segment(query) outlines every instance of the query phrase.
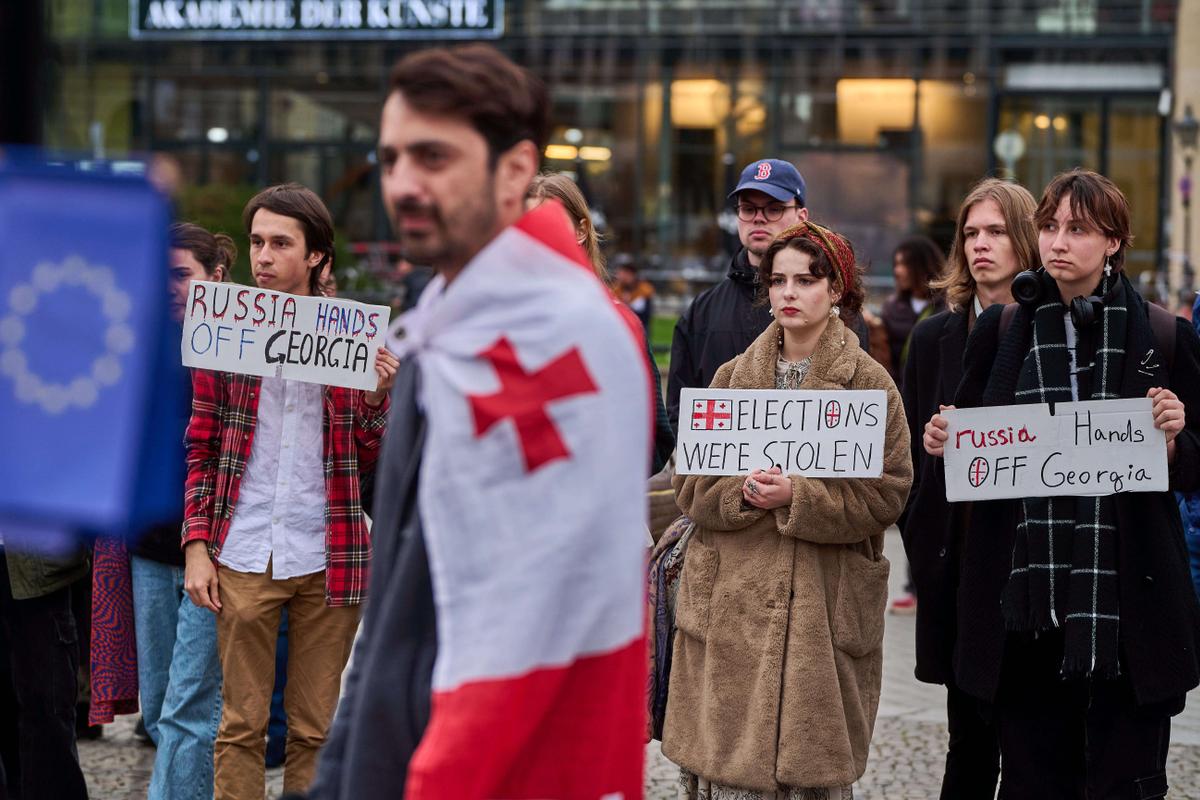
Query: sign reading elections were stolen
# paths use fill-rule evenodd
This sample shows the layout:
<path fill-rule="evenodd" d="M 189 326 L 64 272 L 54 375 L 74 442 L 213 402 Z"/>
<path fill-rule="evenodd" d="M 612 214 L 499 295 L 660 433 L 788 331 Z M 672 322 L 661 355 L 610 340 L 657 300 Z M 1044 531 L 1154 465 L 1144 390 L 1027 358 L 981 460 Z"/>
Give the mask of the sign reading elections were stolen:
<path fill-rule="evenodd" d="M 771 390 L 683 389 L 681 396 L 676 468 L 678 474 L 737 475 L 778 465 L 784 473 L 823 478 L 845 478 L 880 477 L 883 467 L 883 449 L 887 415 L 886 394 L 883 390 Z"/>
<path fill-rule="evenodd" d="M 952 502 L 991 499 L 1060 496 L 1102 496 L 1116 493 L 1163 491 L 1169 489 L 1165 434 L 1153 426 L 1152 401 L 1148 398 L 1128 399 L 1058 403 L 1052 412 L 1047 404 L 960 409 L 943 412 L 949 423 L 944 459 L 947 499 Z"/>
<path fill-rule="evenodd" d="M 503 33 L 504 13 L 503 0 L 130 0 L 130 36 L 135 39 L 364 39 L 421 39 L 496 38 Z"/>
<path fill-rule="evenodd" d="M 190 284 L 181 347 L 184 366 L 253 375 L 267 376 L 374 391 L 379 381 L 373 365 L 389 321 L 390 309 L 337 298 L 297 296 L 269 290 L 224 283 L 194 281 Z"/>

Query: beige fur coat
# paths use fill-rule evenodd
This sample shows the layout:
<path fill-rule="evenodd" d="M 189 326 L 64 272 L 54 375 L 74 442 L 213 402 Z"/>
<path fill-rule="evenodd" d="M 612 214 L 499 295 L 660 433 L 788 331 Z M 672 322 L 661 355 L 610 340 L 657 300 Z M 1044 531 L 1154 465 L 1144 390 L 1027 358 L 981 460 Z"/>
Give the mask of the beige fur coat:
<path fill-rule="evenodd" d="M 718 784 L 770 792 L 780 787 L 823 787 L 852 785 L 865 770 L 880 693 L 883 631 L 889 564 L 882 554 L 884 530 L 900 516 L 913 478 L 909 436 L 900 395 L 886 371 L 861 350 L 855 336 L 836 318 L 821 336 L 802 389 L 886 389 L 888 407 L 883 475 L 876 479 L 811 479 L 793 475 L 793 503 L 769 512 L 742 504 L 743 477 L 677 476 L 674 481 L 678 504 L 696 523 L 680 581 L 676 617 L 677 626 L 663 740 L 663 754 L 686 769 Z M 721 367 L 712 383 L 713 388 L 774 388 L 779 329 L 775 322 L 739 357 Z"/>

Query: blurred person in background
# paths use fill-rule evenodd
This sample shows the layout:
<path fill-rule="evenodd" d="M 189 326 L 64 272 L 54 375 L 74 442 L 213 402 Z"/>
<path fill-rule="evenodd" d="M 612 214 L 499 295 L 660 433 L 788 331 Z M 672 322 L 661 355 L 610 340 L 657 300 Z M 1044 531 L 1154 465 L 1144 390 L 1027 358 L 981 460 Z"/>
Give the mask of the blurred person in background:
<path fill-rule="evenodd" d="M 0 530 L 0 656 L 5 662 L 0 672 L 0 735 L 0 793 L 19 800 L 86 800 L 88 794 L 76 747 L 76 707 L 80 646 L 71 603 L 72 585 L 85 575 L 90 563 L 83 548 L 57 556 L 20 552 L 4 545 Z"/>
<path fill-rule="evenodd" d="M 1026 188 L 990 177 L 973 187 L 961 204 L 946 274 L 931 285 L 931 290 L 944 292 L 949 308 L 917 324 L 912 333 L 901 389 L 910 429 L 914 474 L 908 505 L 899 523 L 918 600 L 916 626 L 916 679 L 946 685 L 949 744 L 941 793 L 941 800 L 993 800 L 999 771 L 999 740 L 988 708 L 955 686 L 953 667 L 959 558 L 966 529 L 966 505 L 947 503 L 942 461 L 928 456 L 921 445 L 922 425 L 944 405 L 951 404 L 962 374 L 962 356 L 969 332 L 979 315 L 992 305 L 1012 302 L 1010 283 L 1019 270 L 1033 268 L 1040 262 L 1033 218 L 1036 202 Z"/>
<path fill-rule="evenodd" d="M 416 265 L 401 257 L 397 262 L 394 272 L 396 283 L 399 290 L 399 295 L 392 303 L 393 313 L 396 314 L 408 311 L 415 307 L 422 293 L 434 275 L 433 268 Z"/>
<path fill-rule="evenodd" d="M 904 239 L 896 248 L 893 255 L 893 273 L 896 291 L 882 304 L 881 315 L 887 334 L 891 363 L 887 366 L 897 382 L 903 374 L 909 336 L 917 323 L 945 310 L 945 303 L 940 293 L 932 288 L 931 284 L 940 277 L 945 267 L 945 256 L 933 241 L 921 235 Z"/>
<path fill-rule="evenodd" d="M 742 172 L 738 183 L 728 197 L 735 203 L 740 250 L 734 255 L 726 277 L 714 286 L 700 293 L 680 316 L 674 328 L 667 389 L 667 414 L 673 430 L 678 430 L 680 395 L 683 388 L 708 388 L 719 367 L 743 352 L 769 326 L 771 319 L 765 306 L 758 301 L 758 265 L 776 235 L 810 218 L 805 180 L 793 164 L 779 159 L 762 159 L 747 165 Z M 864 348 L 868 347 L 869 332 L 860 312 L 847 322 Z"/>
<path fill-rule="evenodd" d="M 708 388 L 719 367 L 743 352 L 771 323 L 767 307 L 758 302 L 757 266 L 776 235 L 808 219 L 805 181 L 793 164 L 777 159 L 761 159 L 746 166 L 729 197 L 735 204 L 740 249 L 735 253 L 725 278 L 697 296 L 679 317 L 674 328 L 667 389 L 667 413 L 672 428 L 678 430 L 680 395 L 683 388 Z"/>
<path fill-rule="evenodd" d="M 908 431 L 899 394 L 889 374 L 863 350 L 844 322 L 855 317 L 863 301 L 861 274 L 850 243 L 841 235 L 807 221 L 781 233 L 765 251 L 758 268 L 774 322 L 737 358 L 721 367 L 712 382 L 712 388 L 798 390 L 881 390 L 887 394 L 881 477 L 832 479 L 786 475 L 778 466 L 737 476 L 676 475 L 674 483 L 680 508 L 696 523 L 677 588 L 675 636 L 662 747 L 665 756 L 681 767 L 680 797 L 689 800 L 851 800 L 852 786 L 865 772 L 881 687 L 883 633 L 889 566 L 883 554 L 884 532 L 902 512 L 912 478 Z"/>
<path fill-rule="evenodd" d="M 944 301 L 940 294 L 931 288 L 931 282 L 940 277 L 945 265 L 944 257 L 934 242 L 922 235 L 903 240 L 894 251 L 893 268 L 896 290 L 885 302 L 881 310 L 881 317 L 888 341 L 888 361 L 885 365 L 899 384 L 908 352 L 910 334 L 916 324 L 945 309 Z M 902 593 L 893 599 L 890 609 L 893 614 L 915 614 L 917 600 L 914 590 L 911 568 L 905 564 L 906 580 Z"/>
<path fill-rule="evenodd" d="M 625 314 L 637 315 L 636 311 L 623 301 L 620 291 L 612 285 L 605 267 L 605 260 L 600 247 L 600 238 L 592 221 L 590 210 L 578 185 L 566 174 L 541 171 L 534 179 L 527 193 L 526 210 L 532 210 L 549 198 L 558 199 L 574 222 L 579 244 L 583 247 L 599 280 L 612 291 L 617 299 L 617 307 Z M 651 386 L 655 411 L 654 449 L 649 474 L 657 474 L 671 458 L 675 445 L 675 436 L 667 417 L 661 389 L 661 376 L 646 337 L 647 366 L 652 376 Z"/>
<path fill-rule="evenodd" d="M 615 261 L 613 289 L 618 298 L 632 309 L 642 323 L 648 337 L 654 308 L 654 288 L 648 281 L 640 279 L 638 264 L 634 258 L 627 254 L 620 254 Z"/>
<path fill-rule="evenodd" d="M 137 674 L 144 732 L 157 748 L 149 793 L 150 800 L 168 800 L 190 794 L 211 798 L 213 777 L 213 748 L 221 704 L 221 670 L 217 659 L 216 622 L 212 615 L 192 603 L 184 590 L 184 560 L 181 540 L 182 508 L 178 522 L 150 529 L 130 547 L 130 567 L 137 648 Z M 214 234 L 191 223 L 177 223 L 170 228 L 169 268 L 172 318 L 183 322 L 191 280 L 227 281 L 238 253 L 232 238 L 222 233 Z M 93 663 L 105 656 L 98 651 L 110 637 L 93 638 Z M 98 552 L 95 576 L 97 601 L 101 596 L 101 560 Z M 187 407 L 177 421 L 180 439 L 187 427 Z M 115 620 L 95 617 L 94 628 L 113 626 Z M 98 615 L 102 604 L 92 604 Z"/>

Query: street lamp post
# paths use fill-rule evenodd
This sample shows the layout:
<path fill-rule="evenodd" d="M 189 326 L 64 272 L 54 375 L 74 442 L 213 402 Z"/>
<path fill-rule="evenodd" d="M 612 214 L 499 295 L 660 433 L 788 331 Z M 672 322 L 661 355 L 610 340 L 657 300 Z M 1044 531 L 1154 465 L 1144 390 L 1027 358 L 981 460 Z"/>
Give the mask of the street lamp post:
<path fill-rule="evenodd" d="M 1191 104 L 1187 104 L 1182 117 L 1174 122 L 1173 131 L 1184 158 L 1184 170 L 1179 182 L 1179 186 L 1183 216 L 1183 287 L 1190 302 L 1194 285 L 1194 272 L 1192 264 L 1191 223 L 1190 203 L 1192 190 L 1192 169 L 1193 159 L 1197 146 L 1197 140 L 1200 133 L 1200 123 L 1194 115 Z"/>

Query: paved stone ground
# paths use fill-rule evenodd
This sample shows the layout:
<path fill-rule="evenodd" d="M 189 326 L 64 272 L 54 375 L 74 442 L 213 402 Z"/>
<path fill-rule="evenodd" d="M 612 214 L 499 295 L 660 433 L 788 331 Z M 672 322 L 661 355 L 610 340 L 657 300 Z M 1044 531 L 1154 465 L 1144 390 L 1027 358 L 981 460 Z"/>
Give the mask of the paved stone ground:
<path fill-rule="evenodd" d="M 944 718 L 944 696 L 942 688 L 918 683 L 912 676 L 914 660 L 914 617 L 889 616 L 887 620 L 882 697 L 867 773 L 856 786 L 856 800 L 937 800 L 946 738 Z M 155 751 L 137 743 L 132 734 L 134 717 L 124 717 L 106 728 L 103 740 L 80 743 L 80 754 L 93 798 L 97 800 L 135 800 L 144 798 Z M 1174 720 L 1168 770 L 1171 786 L 1170 799 L 1200 798 L 1200 693 L 1193 693 L 1188 709 Z M 646 800 L 675 800 L 676 768 L 661 755 L 657 741 L 647 747 Z M 899 537 L 893 528 L 887 538 L 886 553 L 892 561 L 892 591 L 897 592 L 904 579 L 904 562 Z M 282 769 L 268 772 L 268 796 L 277 798 L 282 788 Z"/>

